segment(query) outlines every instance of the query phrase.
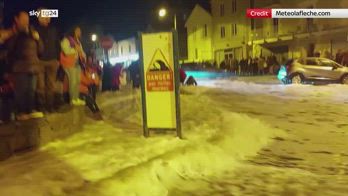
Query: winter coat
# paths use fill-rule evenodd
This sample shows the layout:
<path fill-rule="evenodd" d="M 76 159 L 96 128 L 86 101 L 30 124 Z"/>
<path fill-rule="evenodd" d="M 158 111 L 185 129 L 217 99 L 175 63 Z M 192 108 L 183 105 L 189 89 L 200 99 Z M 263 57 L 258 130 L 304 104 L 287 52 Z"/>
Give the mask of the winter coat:
<path fill-rule="evenodd" d="M 80 88 L 79 86 L 80 93 L 87 94 L 89 93 L 89 88 L 92 84 L 93 85 L 99 86 L 100 82 L 99 78 L 97 73 L 93 72 L 93 69 L 91 68 L 86 68 L 86 70 L 81 71 L 80 80 Z"/>
<path fill-rule="evenodd" d="M 83 50 L 81 43 L 78 41 L 77 41 L 71 37 L 65 37 L 61 42 L 61 48 L 62 52 L 60 54 L 60 61 L 61 65 L 65 68 L 71 68 L 77 65 L 78 65 L 80 60 L 84 62 L 85 62 L 86 58 L 85 52 Z M 78 52 L 76 49 L 76 47 L 81 47 L 82 51 L 82 54 L 78 54 Z"/>
<path fill-rule="evenodd" d="M 43 27 L 45 26 L 38 25 L 36 28 L 40 36 L 41 41 L 42 40 L 44 48 L 44 50 L 39 57 L 40 57 L 41 60 L 49 61 L 50 60 L 57 60 L 59 59 L 60 49 L 59 36 L 56 28 L 53 26 Z"/>
<path fill-rule="evenodd" d="M 8 46 L 8 62 L 12 72 L 17 73 L 37 73 L 43 70 L 43 66 L 41 66 L 41 62 L 38 57 L 43 51 L 43 45 L 41 41 L 36 41 L 30 33 L 21 32 L 9 39 L 7 44 Z"/>
<path fill-rule="evenodd" d="M 134 62 L 129 66 L 128 70 L 129 69 L 131 79 L 133 82 L 133 87 L 138 87 L 140 84 L 140 68 L 138 62 Z"/>
<path fill-rule="evenodd" d="M 186 85 L 191 86 L 197 86 L 197 83 L 193 76 L 191 76 L 187 79 L 186 84 Z"/>
<path fill-rule="evenodd" d="M 118 64 L 112 69 L 112 86 L 115 87 L 119 87 L 121 82 L 120 79 L 122 72 L 122 65 Z"/>

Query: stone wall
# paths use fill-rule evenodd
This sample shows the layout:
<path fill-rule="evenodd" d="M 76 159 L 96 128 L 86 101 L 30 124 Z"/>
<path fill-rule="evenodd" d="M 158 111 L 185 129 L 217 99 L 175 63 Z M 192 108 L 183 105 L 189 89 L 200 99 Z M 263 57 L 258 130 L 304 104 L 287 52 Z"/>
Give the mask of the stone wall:
<path fill-rule="evenodd" d="M 35 119 L 26 121 L 18 122 L 20 121 L 13 122 L 0 126 L 0 161 L 8 158 L 17 152 L 36 149 L 41 146 L 46 144 L 54 140 L 63 138 L 73 134 L 82 130 L 83 125 L 88 121 L 88 111 L 83 107 L 74 107 L 76 108 L 71 108 L 67 111 L 63 113 L 59 113 L 51 114 L 46 116 L 42 119 Z"/>

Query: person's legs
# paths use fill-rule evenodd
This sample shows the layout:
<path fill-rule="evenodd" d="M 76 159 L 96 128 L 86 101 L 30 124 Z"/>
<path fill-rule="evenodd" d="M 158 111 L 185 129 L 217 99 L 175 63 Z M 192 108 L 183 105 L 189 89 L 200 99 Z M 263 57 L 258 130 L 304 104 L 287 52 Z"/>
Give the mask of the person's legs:
<path fill-rule="evenodd" d="M 101 114 L 98 106 L 95 101 L 90 95 L 82 94 L 83 97 L 87 105 L 92 112 L 93 114 L 93 118 L 96 120 L 103 120 L 103 118 Z"/>
<path fill-rule="evenodd" d="M 35 105 L 35 95 L 37 84 L 35 75 L 27 73 L 19 73 L 15 74 L 15 99 L 17 110 L 17 119 L 20 120 L 27 120 L 33 117 L 30 114 L 34 111 Z M 42 114 L 40 113 L 38 117 L 42 117 Z"/>
<path fill-rule="evenodd" d="M 27 88 L 28 100 L 27 104 L 28 106 L 28 112 L 30 113 L 34 111 L 35 109 L 35 93 L 37 89 L 37 83 L 38 75 L 30 74 L 28 74 L 28 84 Z"/>
<path fill-rule="evenodd" d="M 10 121 L 15 119 L 13 119 L 14 111 L 14 95 L 12 91 L 11 94 L 6 97 L 5 99 L 5 103 L 6 105 L 4 109 L 5 113 L 4 115 L 5 119 L 5 120 Z"/>
<path fill-rule="evenodd" d="M 55 64 L 51 63 L 50 63 L 48 67 L 46 67 L 46 100 L 47 108 L 50 110 L 52 110 L 54 106 L 56 83 L 57 70 L 58 68 Z"/>
<path fill-rule="evenodd" d="M 95 85 L 90 85 L 89 90 L 90 94 L 89 92 L 90 96 L 94 99 L 92 100 L 96 100 L 97 86 Z"/>
<path fill-rule="evenodd" d="M 60 106 L 61 106 L 65 103 L 63 97 L 63 82 L 57 80 L 55 83 L 55 86 L 53 102 L 53 108 L 54 110 L 58 110 Z"/>
<path fill-rule="evenodd" d="M 68 93 L 69 91 L 69 100 L 70 104 L 72 100 L 70 93 L 72 92 L 70 92 L 72 79 L 72 73 L 71 69 L 73 68 L 64 68 L 66 75 L 67 80 L 69 84 Z"/>
<path fill-rule="evenodd" d="M 27 98 L 25 94 L 27 82 L 26 79 L 26 74 L 21 73 L 19 74 L 15 74 L 14 77 L 15 88 L 14 90 L 15 98 L 15 102 L 17 113 L 18 114 L 24 114 L 27 112 L 26 109 L 26 105 L 24 99 L 26 99 Z"/>
<path fill-rule="evenodd" d="M 77 69 L 74 67 L 70 68 L 65 68 L 69 83 L 69 90 L 70 102 L 79 98 L 78 95 L 78 82 L 79 76 L 77 79 Z"/>
<path fill-rule="evenodd" d="M 76 81 L 75 79 L 74 93 L 74 97 L 76 97 L 76 99 L 79 99 L 79 93 L 80 95 L 79 91 L 80 81 L 81 74 L 80 76 L 81 72 L 81 69 L 79 65 L 78 65 L 76 66 L 75 67 L 75 75 Z"/>
<path fill-rule="evenodd" d="M 93 112 L 91 113 L 95 113 L 99 112 L 99 108 L 96 103 L 94 99 L 93 101 L 93 98 L 90 96 L 86 94 L 81 93 L 80 96 L 80 98 L 84 100 L 86 102 L 86 106 Z"/>
<path fill-rule="evenodd" d="M 77 88 L 79 84 L 78 83 L 77 72 L 77 68 L 75 67 L 71 68 L 70 69 L 70 76 L 71 76 L 69 80 L 69 89 L 70 99 L 72 100 L 76 100 L 78 99 Z"/>
<path fill-rule="evenodd" d="M 7 92 L 1 96 L 0 105 L 0 112 L 1 116 L 0 120 L 3 122 L 7 122 L 11 121 L 11 115 L 13 111 L 13 96 L 12 92 Z"/>
<path fill-rule="evenodd" d="M 43 72 L 41 72 L 37 74 L 37 86 L 36 90 L 37 100 L 37 109 L 40 110 L 44 110 L 46 103 L 46 99 L 45 92 L 46 88 L 45 81 L 45 73 Z"/>

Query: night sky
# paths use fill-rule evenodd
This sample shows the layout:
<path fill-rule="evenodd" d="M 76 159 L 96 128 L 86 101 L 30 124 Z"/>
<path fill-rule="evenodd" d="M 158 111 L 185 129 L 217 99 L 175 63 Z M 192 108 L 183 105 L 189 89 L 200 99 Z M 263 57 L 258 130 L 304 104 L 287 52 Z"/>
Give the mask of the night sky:
<path fill-rule="evenodd" d="M 83 29 L 84 27 L 89 29 L 85 31 L 92 31 L 96 29 L 102 29 L 105 34 L 111 34 L 117 39 L 127 38 L 134 35 L 139 31 L 143 31 L 151 26 L 156 29 L 158 26 L 169 28 L 172 24 L 170 18 L 160 22 L 156 14 L 159 7 L 166 6 L 170 10 L 178 13 L 178 25 L 183 28 L 185 16 L 187 17 L 196 3 L 200 3 L 204 7 L 208 9 L 209 7 L 209 0 L 132 0 L 5 0 L 5 24 L 8 26 L 14 13 L 20 10 L 24 10 L 29 11 L 37 8 L 43 6 L 54 9 L 59 9 L 59 18 L 54 21 L 64 32 L 74 25 L 81 25 Z"/>

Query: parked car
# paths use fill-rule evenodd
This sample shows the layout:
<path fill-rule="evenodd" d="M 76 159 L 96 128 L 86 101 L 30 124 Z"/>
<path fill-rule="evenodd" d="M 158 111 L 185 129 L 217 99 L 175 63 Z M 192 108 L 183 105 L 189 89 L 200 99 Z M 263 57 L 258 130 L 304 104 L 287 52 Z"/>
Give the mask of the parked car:
<path fill-rule="evenodd" d="M 314 82 L 318 81 L 332 83 L 337 83 L 348 84 L 348 67 L 345 67 L 329 59 L 324 58 L 312 57 L 302 58 L 289 61 L 286 63 L 287 81 L 293 84 L 299 84 L 307 82 Z"/>

